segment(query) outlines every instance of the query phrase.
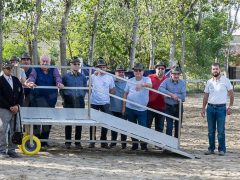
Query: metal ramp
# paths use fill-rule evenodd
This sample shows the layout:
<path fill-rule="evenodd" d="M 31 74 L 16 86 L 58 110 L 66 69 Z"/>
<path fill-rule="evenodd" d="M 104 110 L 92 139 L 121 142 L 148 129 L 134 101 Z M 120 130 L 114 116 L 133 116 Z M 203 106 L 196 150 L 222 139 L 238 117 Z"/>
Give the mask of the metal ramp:
<path fill-rule="evenodd" d="M 22 124 L 31 125 L 71 125 L 94 126 L 100 126 L 117 132 L 137 139 L 152 145 L 157 146 L 188 158 L 194 158 L 196 157 L 178 148 L 178 139 L 174 137 L 166 135 L 166 134 L 158 132 L 152 129 L 146 128 L 133 123 L 111 115 L 98 111 L 94 109 L 91 109 L 91 117 L 89 118 L 87 109 L 69 108 L 55 108 L 25 107 L 21 107 Z"/>

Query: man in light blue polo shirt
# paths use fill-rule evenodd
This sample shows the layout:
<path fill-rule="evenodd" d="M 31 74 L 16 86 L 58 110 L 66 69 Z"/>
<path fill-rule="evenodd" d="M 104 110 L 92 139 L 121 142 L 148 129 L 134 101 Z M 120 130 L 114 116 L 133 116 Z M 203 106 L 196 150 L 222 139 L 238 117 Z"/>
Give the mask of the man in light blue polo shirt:
<path fill-rule="evenodd" d="M 166 108 L 166 114 L 172 115 L 173 116 L 179 118 L 179 101 L 177 100 L 181 99 L 183 103 L 184 102 L 186 97 L 186 86 L 185 81 L 180 79 L 180 75 L 181 71 L 180 67 L 175 67 L 171 72 L 171 78 L 166 79 L 160 86 L 158 90 L 170 96 L 165 98 Z M 173 119 L 168 117 L 166 117 L 167 126 L 166 130 L 166 134 L 172 136 L 173 124 Z M 174 126 L 175 128 L 174 137 L 178 138 L 178 134 L 179 130 L 178 125 L 179 127 L 179 121 L 177 120 L 175 120 Z M 182 109 L 181 107 L 182 111 L 181 114 L 183 114 L 183 107 L 181 103 Z"/>
<path fill-rule="evenodd" d="M 112 97 L 111 96 L 110 103 L 110 109 L 113 115 L 120 118 L 125 119 L 126 119 L 126 115 L 124 114 L 122 114 L 122 107 L 123 101 L 119 99 Z M 114 81 L 115 85 L 116 93 L 115 95 L 120 97 L 123 98 L 124 92 L 124 90 L 126 86 L 127 82 L 123 80 L 117 78 L 116 77 Z M 125 74 L 125 70 L 123 66 L 121 64 L 117 66 L 116 69 L 115 75 L 120 77 L 123 78 L 125 77 L 124 72 Z M 118 133 L 114 131 L 111 131 L 111 140 L 116 142 Z M 127 137 L 127 136 L 122 134 L 121 137 L 121 141 L 126 141 Z M 126 143 L 122 143 L 122 149 L 126 149 Z M 112 148 L 116 146 L 116 143 L 111 143 L 110 146 Z"/>
<path fill-rule="evenodd" d="M 150 78 L 148 77 L 144 77 L 143 75 L 144 71 L 144 67 L 141 63 L 136 63 L 133 68 L 134 72 L 134 77 L 128 80 L 132 82 L 132 83 L 128 82 L 125 88 L 124 99 L 126 99 L 135 103 L 139 104 L 143 106 L 147 106 L 149 99 L 149 90 L 145 89 L 144 87 L 152 88 L 152 84 Z M 142 126 L 147 127 L 147 112 L 146 108 L 137 106 L 132 104 L 128 102 L 124 102 L 122 111 L 124 114 L 126 110 L 127 119 L 131 122 L 138 124 Z M 143 150 L 147 150 L 147 144 L 145 143 L 141 143 L 141 149 Z M 137 150 L 138 148 L 138 143 L 133 143 L 132 148 L 132 150 Z M 137 141 L 137 139 L 133 138 L 132 139 L 133 141 Z"/>

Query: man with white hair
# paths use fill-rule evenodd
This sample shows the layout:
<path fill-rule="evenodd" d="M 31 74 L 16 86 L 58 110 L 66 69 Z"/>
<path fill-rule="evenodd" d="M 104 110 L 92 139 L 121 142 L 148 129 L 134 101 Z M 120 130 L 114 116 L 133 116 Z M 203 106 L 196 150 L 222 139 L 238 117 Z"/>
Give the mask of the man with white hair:
<path fill-rule="evenodd" d="M 57 68 L 52 68 L 46 67 L 51 64 L 51 60 L 49 56 L 45 55 L 43 55 L 40 59 L 40 65 L 44 65 L 44 67 L 38 68 L 34 68 L 29 76 L 27 86 L 32 88 L 38 86 L 56 86 L 61 89 L 65 86 L 62 83 L 62 79 Z M 31 90 L 32 98 L 30 104 L 31 107 L 49 107 L 54 108 L 56 104 L 57 101 L 58 91 L 57 89 L 40 89 L 36 88 Z M 49 125 L 43 125 L 42 127 L 42 131 L 40 131 L 41 127 L 37 124 L 34 128 L 34 134 L 41 139 L 48 139 L 49 137 L 51 126 Z M 46 142 L 42 142 L 42 146 L 48 147 L 48 145 Z"/>

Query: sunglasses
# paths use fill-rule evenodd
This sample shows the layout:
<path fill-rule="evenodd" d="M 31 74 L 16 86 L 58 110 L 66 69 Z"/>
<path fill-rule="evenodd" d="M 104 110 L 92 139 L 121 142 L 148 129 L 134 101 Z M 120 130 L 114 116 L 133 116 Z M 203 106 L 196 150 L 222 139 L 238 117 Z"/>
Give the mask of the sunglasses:
<path fill-rule="evenodd" d="M 80 66 L 80 64 L 79 63 L 75 63 L 72 65 L 76 66 Z"/>
<path fill-rule="evenodd" d="M 156 69 L 161 70 L 165 70 L 165 68 L 161 67 L 163 68 L 159 67 Z"/>
<path fill-rule="evenodd" d="M 134 72 L 142 72 L 142 70 L 140 69 L 134 69 Z"/>

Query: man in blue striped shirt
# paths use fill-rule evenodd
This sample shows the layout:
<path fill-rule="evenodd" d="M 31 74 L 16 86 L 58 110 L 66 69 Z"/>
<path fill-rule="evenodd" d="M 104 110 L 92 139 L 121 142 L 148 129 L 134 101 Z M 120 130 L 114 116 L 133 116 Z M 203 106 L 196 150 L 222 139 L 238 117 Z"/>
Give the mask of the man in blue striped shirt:
<path fill-rule="evenodd" d="M 164 93 L 169 95 L 171 97 L 167 97 L 165 98 L 166 108 L 166 114 L 172 115 L 173 116 L 179 118 L 179 99 L 181 99 L 183 103 L 184 102 L 186 97 L 186 86 L 185 81 L 180 79 L 180 74 L 181 72 L 180 67 L 177 67 L 173 69 L 171 73 L 171 78 L 166 79 L 160 86 L 158 90 Z M 166 130 L 166 134 L 172 136 L 173 124 L 173 119 L 168 117 L 166 117 L 167 126 Z M 178 130 L 179 123 L 176 119 L 174 125 L 175 126 L 175 130 L 174 137 L 178 138 L 178 136 L 179 128 Z M 182 110 L 181 115 L 183 112 L 183 108 L 181 108 Z"/>

